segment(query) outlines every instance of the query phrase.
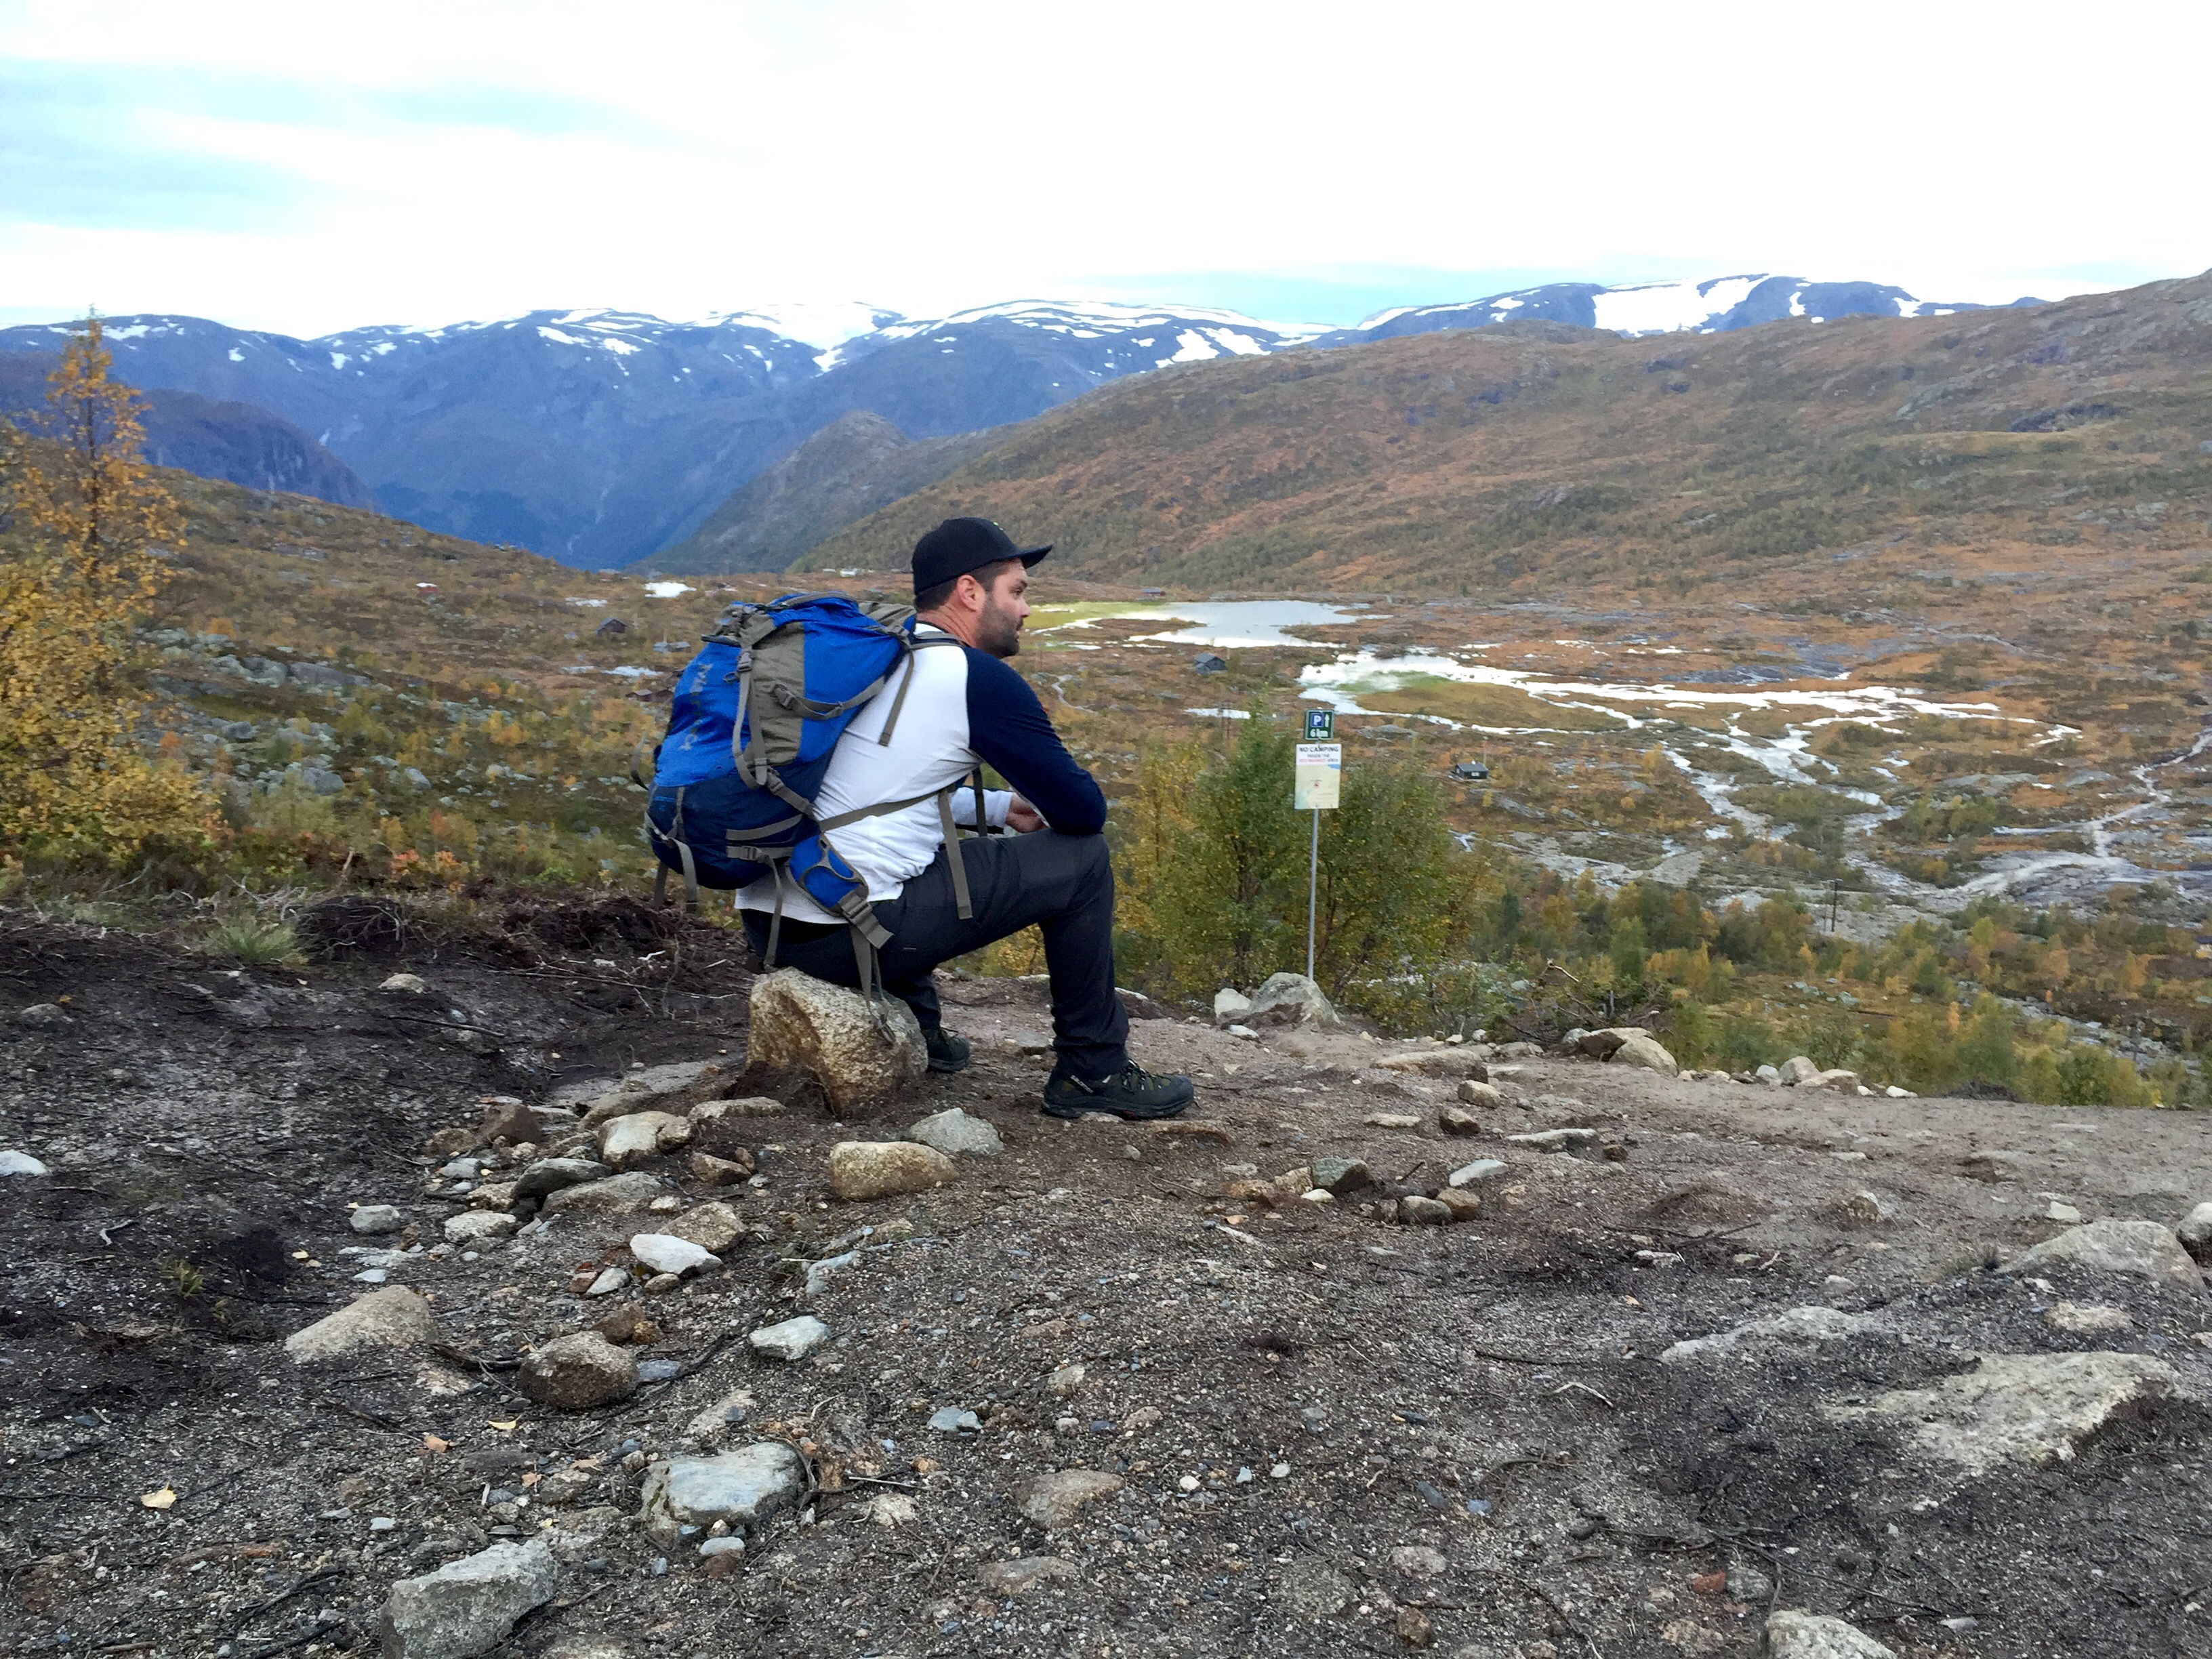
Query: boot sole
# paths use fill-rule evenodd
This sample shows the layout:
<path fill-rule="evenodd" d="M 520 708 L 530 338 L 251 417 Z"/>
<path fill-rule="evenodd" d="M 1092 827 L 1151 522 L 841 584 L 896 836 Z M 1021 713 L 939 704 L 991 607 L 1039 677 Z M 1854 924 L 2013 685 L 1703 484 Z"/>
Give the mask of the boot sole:
<path fill-rule="evenodd" d="M 1102 1100 L 1092 1099 L 1066 1103 L 1056 1103 L 1047 1097 L 1041 1109 L 1044 1115 L 1065 1121 L 1073 1121 L 1096 1113 L 1112 1115 L 1127 1121 L 1163 1121 L 1180 1115 L 1194 1103 L 1194 1097 L 1170 1107 L 1158 1108 L 1139 1107 L 1119 1107 Z"/>

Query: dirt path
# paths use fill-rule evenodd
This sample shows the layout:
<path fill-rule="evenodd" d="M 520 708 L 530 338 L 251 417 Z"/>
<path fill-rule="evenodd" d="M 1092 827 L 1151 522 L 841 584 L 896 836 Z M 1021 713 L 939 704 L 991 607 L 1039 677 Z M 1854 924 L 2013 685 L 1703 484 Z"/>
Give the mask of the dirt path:
<path fill-rule="evenodd" d="M 1985 1265 L 2069 1229 L 2049 1211 L 2170 1223 L 2212 1190 L 2212 1118 L 1772 1091 L 1547 1058 L 1492 1063 L 1508 1105 L 1478 1108 L 1479 1136 L 1439 1134 L 1457 1054 L 1289 1031 L 1249 1042 L 1170 1019 L 1135 1026 L 1146 1062 L 1200 1073 L 1200 1133 L 1048 1121 L 1035 1110 L 1042 1065 L 1019 1048 L 1046 1021 L 1033 987 L 949 985 L 978 1065 L 927 1082 L 878 1124 L 839 1125 L 798 1112 L 758 1120 L 759 1184 L 706 1192 L 674 1157 L 647 1164 L 686 1205 L 727 1200 L 755 1231 L 724 1270 L 666 1295 L 574 1296 L 575 1269 L 618 1259 L 628 1229 L 552 1231 L 388 1270 L 431 1301 L 443 1349 L 295 1365 L 280 1340 L 359 1292 L 356 1236 L 349 1204 L 397 1205 L 428 1245 L 470 1201 L 422 1143 L 496 1094 L 528 1098 L 641 1061 L 743 1057 L 741 971 L 635 924 L 574 917 L 527 948 L 457 950 L 230 978 L 142 944 L 9 923 L 0 951 L 0 1140 L 52 1168 L 0 1187 L 0 1639 L 19 1652 L 217 1655 L 371 1651 L 388 1586 L 503 1538 L 544 1534 L 561 1561 L 560 1589 L 499 1652 L 570 1656 L 1353 1653 L 1753 1655 L 1770 1605 L 1840 1614 L 1905 1656 L 2212 1654 L 2212 1528 L 2205 1523 L 2211 1320 L 2201 1287 L 2080 1267 L 2004 1276 Z M 719 1575 L 638 1529 L 638 1471 L 655 1458 L 769 1437 L 805 1447 L 821 1487 Z M 2170 1374 L 2052 1435 L 2050 1462 L 1940 1450 L 1948 1377 L 1996 1375 L 1978 1355 L 2135 1355 Z M 1007 1148 L 937 1192 L 860 1206 L 828 1200 L 826 1150 L 957 1104 L 998 1126 Z M 629 1301 L 659 1328 L 640 1354 L 683 1373 L 592 1413 L 549 1413 L 514 1392 L 514 1359 Z M 1414 1183 L 1491 1157 L 1480 1215 L 1449 1227 L 1395 1226 L 1346 1203 L 1231 1201 L 1223 1188 L 1333 1155 Z M 1017 1510 L 1024 1481 L 1079 1468 L 1123 1482 L 1048 1534 Z M 747 1352 L 745 1332 L 805 1310 L 828 1323 L 830 1342 L 798 1365 Z M 1722 1353 L 1661 1358 L 1675 1344 L 1802 1307 L 1834 1310 Z M 1598 1132 L 1582 1153 L 1547 1153 L 1507 1137 L 1564 1126 Z M 2059 1303 L 2121 1309 L 2126 1325 L 2061 1329 Z M 794 1268 L 859 1249 L 811 1298 Z M 67 1024 L 23 1024 L 15 1011 L 63 998 Z M 399 965 L 429 982 L 422 997 L 374 988 Z M 945 1407 L 976 1413 L 971 1433 L 927 1426 Z"/>

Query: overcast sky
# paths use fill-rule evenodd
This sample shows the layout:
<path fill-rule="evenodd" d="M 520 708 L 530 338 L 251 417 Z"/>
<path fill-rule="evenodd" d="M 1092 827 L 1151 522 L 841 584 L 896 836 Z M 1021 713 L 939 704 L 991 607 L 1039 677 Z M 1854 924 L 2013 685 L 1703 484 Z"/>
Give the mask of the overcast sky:
<path fill-rule="evenodd" d="M 1643 3 L 657 3 L 0 0 L 0 322 L 159 310 L 307 335 L 371 323 L 432 323 L 597 305 L 684 317 L 778 301 L 866 301 L 921 315 L 1013 297 L 1086 297 L 1218 304 L 1273 318 L 1346 322 L 1389 304 L 1461 300 L 1544 280 L 1638 281 L 1757 271 L 1899 283 L 1925 299 L 2000 300 L 2106 289 L 2212 266 L 2203 130 L 2209 8 L 2191 3 L 1796 6 Z"/>

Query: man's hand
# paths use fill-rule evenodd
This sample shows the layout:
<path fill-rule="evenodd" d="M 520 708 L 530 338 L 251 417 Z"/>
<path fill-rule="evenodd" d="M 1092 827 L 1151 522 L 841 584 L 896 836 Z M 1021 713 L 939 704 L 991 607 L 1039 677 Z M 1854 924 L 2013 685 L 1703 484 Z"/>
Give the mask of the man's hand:
<path fill-rule="evenodd" d="M 1045 828 L 1045 821 L 1034 807 L 1017 793 L 1009 804 L 1006 827 L 1017 832 L 1034 832 Z"/>

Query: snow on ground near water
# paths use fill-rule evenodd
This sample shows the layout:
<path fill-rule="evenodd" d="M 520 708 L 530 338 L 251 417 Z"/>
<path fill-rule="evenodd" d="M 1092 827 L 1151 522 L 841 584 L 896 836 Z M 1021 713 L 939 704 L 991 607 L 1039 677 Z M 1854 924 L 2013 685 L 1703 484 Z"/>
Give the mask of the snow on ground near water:
<path fill-rule="evenodd" d="M 675 598 L 696 590 L 690 585 L 675 580 L 664 580 L 647 582 L 644 586 L 644 591 L 647 596 L 658 599 Z"/>
<path fill-rule="evenodd" d="M 1594 708 L 1620 719 L 1630 730 L 1645 723 L 1623 709 L 1601 705 L 1649 703 L 1682 708 L 1713 708 L 1756 710 L 1797 708 L 1822 711 L 1808 726 L 1853 720 L 1875 724 L 1917 714 L 1954 719 L 2008 720 L 1994 703 L 1939 703 L 1887 685 L 1810 689 L 1766 688 L 1718 690 L 1662 683 L 1639 684 L 1550 678 L 1534 671 L 1497 668 L 1424 652 L 1384 659 L 1364 650 L 1329 664 L 1308 665 L 1301 672 L 1302 696 L 1351 714 L 1372 713 L 1358 706 L 1359 693 L 1395 690 L 1430 679 L 1504 686 L 1565 707 Z"/>
<path fill-rule="evenodd" d="M 1708 319 L 1741 302 L 1764 277 L 1764 274 L 1727 277 L 1700 283 L 1686 282 L 1613 289 L 1593 295 L 1596 327 L 1626 334 L 1672 331 L 1700 327 Z"/>
<path fill-rule="evenodd" d="M 1138 605 L 1062 621 L 1049 620 L 1055 607 L 1040 606 L 1037 615 L 1047 619 L 1030 626 L 1032 634 L 1091 627 L 1097 622 L 1121 618 L 1157 618 L 1188 623 L 1182 629 L 1138 636 L 1140 641 L 1194 644 L 1222 648 L 1279 647 L 1310 643 L 1283 634 L 1283 629 L 1297 626 L 1324 626 L 1362 620 L 1358 610 L 1307 601 L 1267 600 L 1263 601 L 1174 602 Z"/>

